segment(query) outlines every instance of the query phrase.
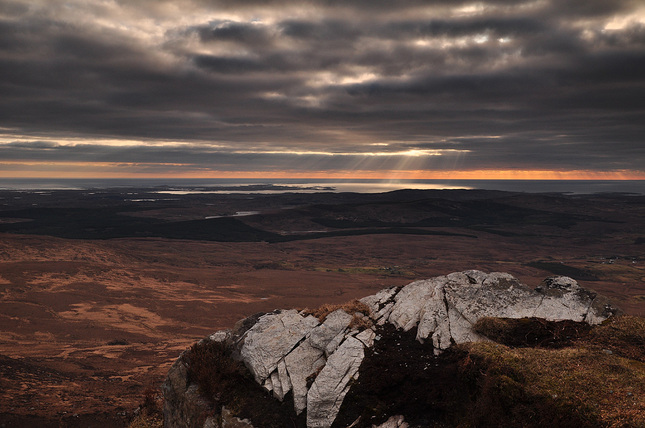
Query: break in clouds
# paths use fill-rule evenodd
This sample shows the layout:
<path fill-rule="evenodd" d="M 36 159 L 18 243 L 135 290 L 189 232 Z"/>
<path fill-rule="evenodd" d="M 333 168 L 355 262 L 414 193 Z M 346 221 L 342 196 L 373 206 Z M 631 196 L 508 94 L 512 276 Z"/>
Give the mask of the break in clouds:
<path fill-rule="evenodd" d="M 642 2 L 623 0 L 452 1 L 312 0 L 308 1 L 158 0 L 3 0 L 0 5 L 0 159 L 5 162 L 1 169 L 19 168 L 20 162 L 100 162 L 137 164 L 140 171 L 188 170 L 201 171 L 362 169 L 367 170 L 418 169 L 523 169 L 642 170 L 645 157 L 645 7 Z"/>

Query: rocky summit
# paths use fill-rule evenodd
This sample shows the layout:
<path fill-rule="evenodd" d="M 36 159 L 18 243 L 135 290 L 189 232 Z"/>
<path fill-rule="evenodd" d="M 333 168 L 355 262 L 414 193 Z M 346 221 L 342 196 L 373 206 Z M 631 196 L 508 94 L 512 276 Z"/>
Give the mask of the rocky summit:
<path fill-rule="evenodd" d="M 368 352 L 373 352 L 374 345 L 393 332 L 413 334 L 417 342 L 427 347 L 430 359 L 456 344 L 489 340 L 472 327 L 483 317 L 520 318 L 536 318 L 553 321 L 570 320 L 594 325 L 602 322 L 616 312 L 606 300 L 579 286 L 575 280 L 567 277 L 549 277 L 534 290 L 507 273 L 487 273 L 471 270 L 413 282 L 403 287 L 389 288 L 355 302 L 320 313 L 313 311 L 281 310 L 252 316 L 237 323 L 233 329 L 215 333 L 184 353 L 173 365 L 164 384 L 164 426 L 168 428 L 183 427 L 249 427 L 288 426 L 279 421 L 271 422 L 270 417 L 291 419 L 289 426 L 331 427 L 337 419 L 345 398 L 359 376 L 359 370 Z M 403 415 L 391 414 L 380 427 L 408 427 Z M 270 406 L 257 413 L 268 419 L 258 420 L 240 409 L 250 406 L 244 401 L 255 400 L 253 406 Z M 231 382 L 231 393 L 224 394 L 216 384 Z M 207 374 L 209 364 L 218 374 Z"/>

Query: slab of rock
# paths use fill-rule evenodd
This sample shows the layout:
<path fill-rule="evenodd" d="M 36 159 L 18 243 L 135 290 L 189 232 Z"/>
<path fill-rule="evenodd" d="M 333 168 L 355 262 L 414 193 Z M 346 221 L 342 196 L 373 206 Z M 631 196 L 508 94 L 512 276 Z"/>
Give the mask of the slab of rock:
<path fill-rule="evenodd" d="M 345 331 L 349 325 L 353 317 L 353 316 L 340 309 L 329 314 L 323 323 L 312 330 L 308 340 L 313 347 L 324 351 L 332 340 Z"/>
<path fill-rule="evenodd" d="M 326 347 L 324 352 L 327 357 L 329 357 L 332 353 L 336 351 L 341 342 L 345 339 L 347 331 L 341 331 L 328 343 Z"/>
<path fill-rule="evenodd" d="M 307 378 L 322 368 L 326 362 L 323 353 L 320 349 L 315 348 L 307 341 L 303 341 L 300 345 L 285 357 L 286 368 L 289 375 L 293 390 L 293 397 L 296 414 L 300 414 L 307 406 L 307 395 L 308 391 L 307 382 Z"/>
<path fill-rule="evenodd" d="M 298 345 L 313 328 L 319 324 L 318 320 L 312 316 L 304 317 L 295 310 L 288 310 L 274 314 L 270 314 L 260 317 L 255 325 L 246 332 L 240 352 L 241 358 L 252 373 L 258 383 L 262 384 L 277 368 L 279 362 L 293 349 Z"/>
<path fill-rule="evenodd" d="M 431 336 L 434 349 L 437 350 L 447 349 L 451 344 L 451 335 L 449 319 L 449 311 L 442 284 L 438 284 L 435 288 L 433 293 L 426 301 L 420 313 L 420 319 L 417 331 L 417 340 L 424 342 L 424 340 Z"/>
<path fill-rule="evenodd" d="M 361 363 L 364 357 L 364 345 L 359 339 L 349 336 L 330 357 L 322 370 L 316 378 L 307 395 L 307 427 L 316 428 L 330 428 L 349 389 L 348 384 L 357 374 Z"/>
<path fill-rule="evenodd" d="M 394 297 L 399 290 L 395 287 L 382 290 L 373 295 L 360 299 L 361 302 L 365 304 L 370 308 L 371 316 L 377 325 L 383 325 L 387 320 L 394 306 Z"/>
<path fill-rule="evenodd" d="M 412 283 L 402 288 L 394 297 L 394 305 L 388 318 L 388 322 L 392 324 L 396 327 L 408 331 L 418 325 L 421 312 L 426 302 L 435 292 L 435 288 L 442 283 L 444 277 L 434 278 L 434 279 L 418 281 Z"/>
<path fill-rule="evenodd" d="M 355 338 L 361 341 L 365 346 L 365 347 L 370 348 L 373 346 L 375 337 L 376 337 L 376 333 L 371 329 L 366 329 L 361 332 L 356 334 Z"/>

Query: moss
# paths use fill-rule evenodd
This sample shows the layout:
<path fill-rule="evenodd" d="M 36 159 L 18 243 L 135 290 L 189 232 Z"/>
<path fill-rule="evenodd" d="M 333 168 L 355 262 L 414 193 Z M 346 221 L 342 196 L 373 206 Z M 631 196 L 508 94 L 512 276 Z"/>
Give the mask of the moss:
<path fill-rule="evenodd" d="M 473 392 L 470 402 L 467 406 L 465 421 L 467 425 L 480 427 L 507 426 L 539 427 L 551 425 L 561 427 L 599 427 L 598 418 L 584 403 L 572 400 L 560 390 L 549 388 L 545 385 L 553 382 L 555 373 L 543 369 L 547 359 L 552 359 L 557 351 L 525 348 L 517 349 L 491 343 L 477 343 L 457 346 L 458 350 L 467 353 L 468 366 L 462 366 L 461 380 L 470 385 Z M 562 382 L 561 378 L 556 382 Z"/>
<path fill-rule="evenodd" d="M 231 358 L 231 349 L 223 342 L 202 341 L 192 346 L 188 354 L 184 355 L 189 367 L 188 376 L 189 382 L 195 382 L 199 387 L 201 394 L 205 396 L 211 396 L 223 390 L 231 390 L 235 382 L 240 378 L 246 377 L 246 369 L 241 362 L 236 361 Z"/>

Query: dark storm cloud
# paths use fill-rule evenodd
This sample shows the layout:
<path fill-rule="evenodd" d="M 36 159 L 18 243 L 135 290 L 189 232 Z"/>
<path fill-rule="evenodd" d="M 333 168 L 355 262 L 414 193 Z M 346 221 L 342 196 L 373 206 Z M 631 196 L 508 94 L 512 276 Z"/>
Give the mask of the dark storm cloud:
<path fill-rule="evenodd" d="M 274 7 L 278 8 L 293 5 L 299 6 L 303 4 L 317 8 L 352 8 L 367 13 L 371 10 L 382 11 L 390 11 L 393 9 L 402 9 L 420 7 L 448 5 L 451 6 L 473 3 L 468 0 L 398 0 L 395 5 L 389 0 L 307 0 L 303 2 L 302 0 L 203 0 L 202 3 L 213 5 L 220 7 L 236 9 L 241 8 Z M 490 0 L 485 3 L 498 5 L 513 4 L 530 3 L 532 0 Z"/>
<path fill-rule="evenodd" d="M 328 168 L 511 168 L 628 169 L 643 170 L 645 99 L 645 8 L 637 1 L 576 0 L 572 2 L 464 1 L 251 1 L 204 0 L 115 2 L 26 0 L 2 2 L 0 17 L 0 160 L 27 160 L 177 163 L 215 169 Z M 439 149 L 415 154 L 403 163 L 401 152 Z M 128 139 L 127 146 L 109 145 L 100 141 Z"/>
<path fill-rule="evenodd" d="M 412 36 L 423 36 L 428 37 L 447 36 L 458 37 L 487 32 L 499 37 L 532 34 L 545 31 L 547 25 L 533 18 L 523 17 L 509 18 L 484 17 L 476 19 L 471 18 L 451 20 L 447 19 L 416 21 L 404 21 L 385 24 L 379 29 L 391 39 L 400 39 Z"/>
<path fill-rule="evenodd" d="M 235 73 L 256 72 L 266 70 L 269 68 L 263 62 L 242 58 L 231 58 L 208 55 L 198 55 L 193 58 L 194 63 L 199 67 L 221 73 Z"/>
<path fill-rule="evenodd" d="M 281 170 L 304 171 L 315 169 L 331 169 L 384 170 L 395 169 L 403 162 L 415 168 L 424 168 L 430 165 L 428 159 L 420 157 L 412 162 L 399 152 L 381 153 L 375 156 L 359 152 L 353 153 L 297 153 L 269 150 L 262 148 L 240 151 L 232 147 L 212 147 L 197 145 L 136 146 L 114 146 L 99 144 L 62 144 L 41 141 L 11 142 L 0 147 L 0 163 L 25 160 L 55 162 L 82 162 L 89 158 L 96 162 L 109 163 L 115 166 L 125 162 L 150 168 L 150 164 L 158 164 L 160 168 L 170 167 L 176 170 L 204 170 L 213 169 L 214 165 L 229 171 L 255 170 L 260 171 Z M 455 153 L 447 152 L 448 157 L 455 157 Z"/>
<path fill-rule="evenodd" d="M 268 40 L 269 36 L 264 29 L 249 23 L 243 23 L 226 20 L 224 21 L 216 21 L 212 22 L 208 25 L 198 26 L 193 29 L 199 36 L 202 42 L 217 41 L 232 41 L 250 44 L 261 44 Z"/>

